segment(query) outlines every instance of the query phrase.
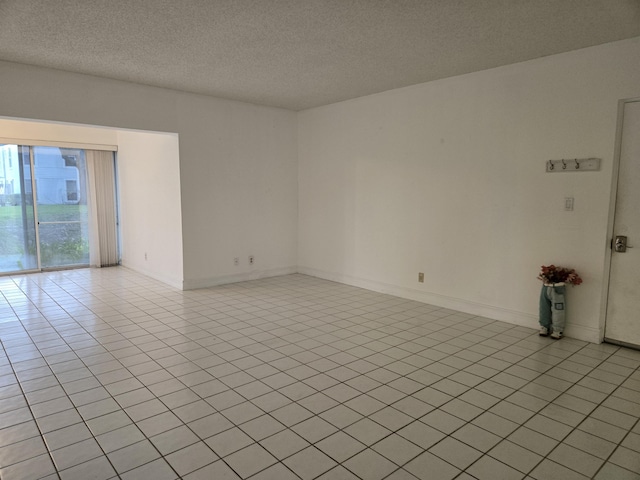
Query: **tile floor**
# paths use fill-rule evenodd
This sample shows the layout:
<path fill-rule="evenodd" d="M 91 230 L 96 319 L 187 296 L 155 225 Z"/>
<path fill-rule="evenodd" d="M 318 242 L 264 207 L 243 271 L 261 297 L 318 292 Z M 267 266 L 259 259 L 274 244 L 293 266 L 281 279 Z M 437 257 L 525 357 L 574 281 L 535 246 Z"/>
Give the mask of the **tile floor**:
<path fill-rule="evenodd" d="M 79 270 L 0 278 L 0 475 L 2 479 L 237 479 L 438 479 L 640 479 L 640 352 L 609 345 L 595 345 L 567 338 L 557 341 L 536 336 L 537 331 L 301 275 L 289 275 L 184 293 L 122 268 Z"/>

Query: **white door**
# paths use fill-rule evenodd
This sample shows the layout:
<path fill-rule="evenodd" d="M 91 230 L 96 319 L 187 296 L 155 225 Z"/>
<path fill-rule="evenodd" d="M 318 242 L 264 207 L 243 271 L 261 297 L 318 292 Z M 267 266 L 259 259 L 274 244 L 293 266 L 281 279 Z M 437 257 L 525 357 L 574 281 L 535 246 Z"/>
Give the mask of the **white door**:
<path fill-rule="evenodd" d="M 605 340 L 627 345 L 640 346 L 640 101 L 625 102 L 622 123 L 622 134 L 620 148 L 620 159 L 613 234 L 613 250 L 612 254 L 605 331 Z M 625 240 L 628 244 L 626 251 L 622 253 L 620 245 Z M 619 245 L 616 249 L 616 241 Z"/>

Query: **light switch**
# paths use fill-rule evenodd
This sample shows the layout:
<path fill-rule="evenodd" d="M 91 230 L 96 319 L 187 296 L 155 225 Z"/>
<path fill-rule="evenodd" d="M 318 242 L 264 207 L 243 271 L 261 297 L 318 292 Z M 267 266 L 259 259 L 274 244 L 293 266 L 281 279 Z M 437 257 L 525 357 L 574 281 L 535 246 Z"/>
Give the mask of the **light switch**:
<path fill-rule="evenodd" d="M 573 211 L 574 207 L 574 198 L 572 197 L 565 197 L 565 205 L 564 210 L 567 211 Z"/>

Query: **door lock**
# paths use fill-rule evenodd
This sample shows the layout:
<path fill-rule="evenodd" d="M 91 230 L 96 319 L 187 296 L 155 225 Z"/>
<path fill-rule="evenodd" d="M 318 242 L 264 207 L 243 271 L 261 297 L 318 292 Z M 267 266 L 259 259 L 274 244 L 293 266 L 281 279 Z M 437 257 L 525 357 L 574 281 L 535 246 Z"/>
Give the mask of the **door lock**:
<path fill-rule="evenodd" d="M 619 235 L 615 237 L 614 242 L 614 248 L 615 252 L 624 253 L 629 248 L 633 248 L 627 244 L 627 236 L 626 236 Z"/>

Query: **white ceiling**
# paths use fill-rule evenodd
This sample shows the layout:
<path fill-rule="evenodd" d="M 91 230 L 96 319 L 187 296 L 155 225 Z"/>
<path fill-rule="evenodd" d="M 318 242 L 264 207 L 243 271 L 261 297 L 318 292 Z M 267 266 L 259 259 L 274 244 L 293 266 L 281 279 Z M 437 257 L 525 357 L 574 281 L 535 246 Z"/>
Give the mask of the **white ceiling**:
<path fill-rule="evenodd" d="M 640 0 L 0 0 L 0 60 L 24 63 L 296 110 L 300 110 L 392 89 L 632 37 L 640 36 Z"/>

